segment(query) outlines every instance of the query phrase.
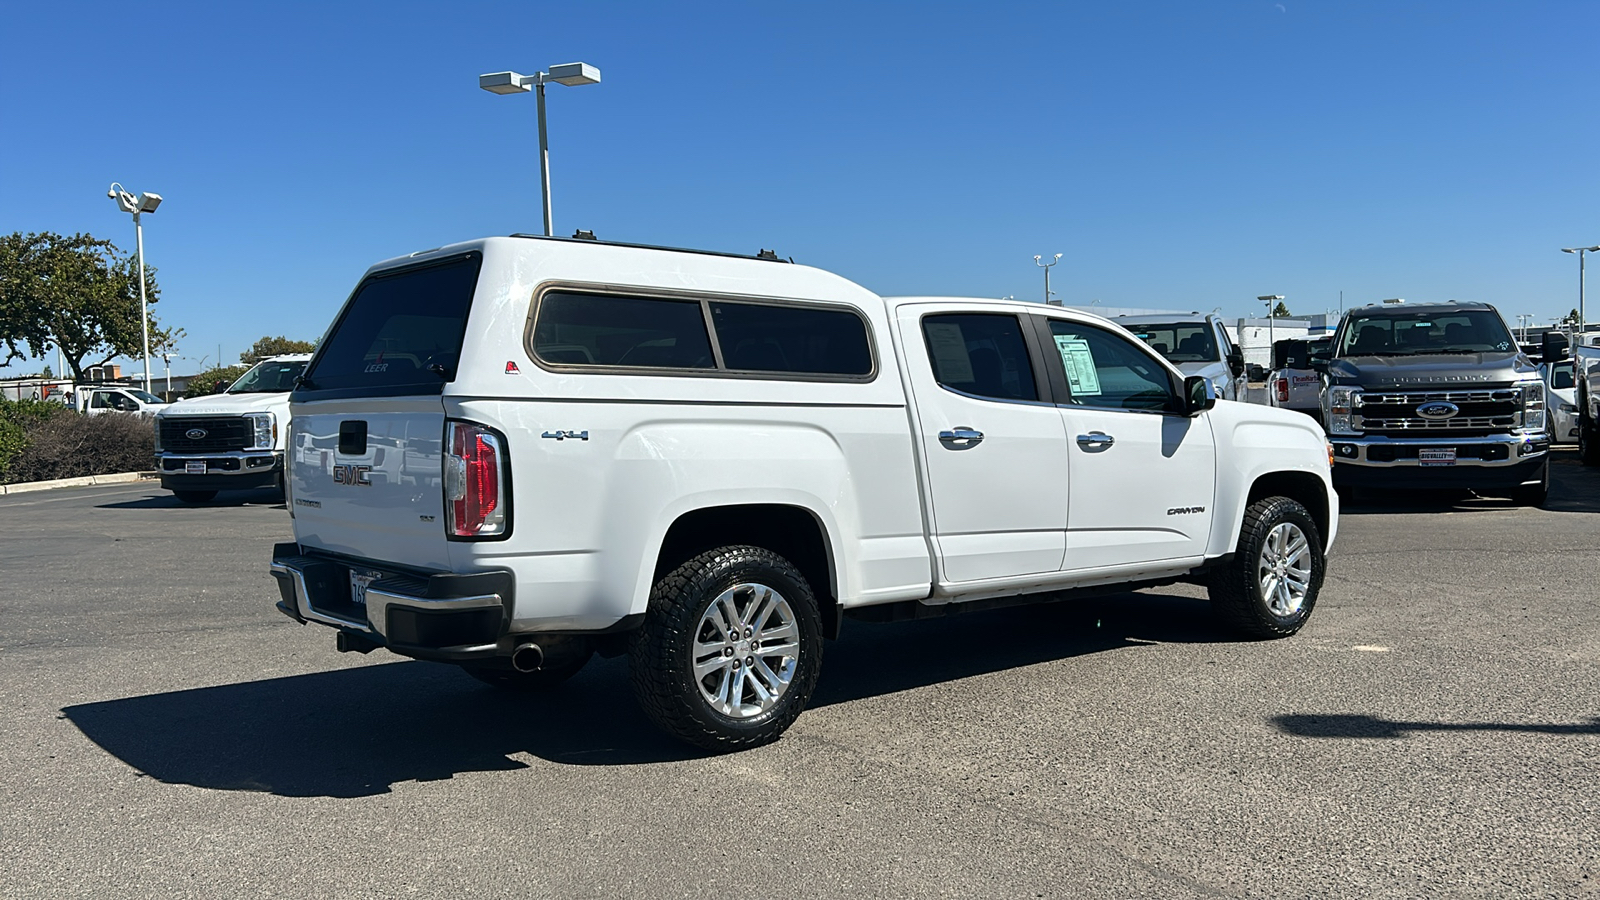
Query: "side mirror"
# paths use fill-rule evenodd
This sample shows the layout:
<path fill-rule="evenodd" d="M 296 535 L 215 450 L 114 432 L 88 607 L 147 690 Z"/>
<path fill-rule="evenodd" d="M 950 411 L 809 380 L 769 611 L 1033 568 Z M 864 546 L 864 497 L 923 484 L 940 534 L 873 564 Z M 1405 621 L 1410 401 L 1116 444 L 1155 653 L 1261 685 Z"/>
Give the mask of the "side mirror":
<path fill-rule="evenodd" d="M 1330 356 L 1329 351 L 1319 351 L 1310 353 L 1307 363 L 1309 368 L 1315 371 L 1325 374 L 1328 372 Z"/>
<path fill-rule="evenodd" d="M 230 381 L 218 381 L 213 387 L 211 391 L 212 394 L 219 394 L 224 392 L 231 386 L 232 382 Z"/>
<path fill-rule="evenodd" d="M 1202 411 L 1213 408 L 1216 403 L 1217 397 L 1214 385 L 1209 379 L 1202 376 L 1190 376 L 1184 379 L 1185 415 L 1192 416 Z"/>
<path fill-rule="evenodd" d="M 1236 345 L 1232 345 L 1228 354 L 1228 362 L 1232 373 L 1234 377 L 1238 377 L 1244 374 L 1246 370 L 1245 362 L 1242 348 Z"/>
<path fill-rule="evenodd" d="M 1569 354 L 1570 345 L 1566 335 L 1556 332 L 1548 332 L 1543 335 L 1541 349 L 1541 357 L 1544 362 L 1551 363 L 1566 359 Z"/>

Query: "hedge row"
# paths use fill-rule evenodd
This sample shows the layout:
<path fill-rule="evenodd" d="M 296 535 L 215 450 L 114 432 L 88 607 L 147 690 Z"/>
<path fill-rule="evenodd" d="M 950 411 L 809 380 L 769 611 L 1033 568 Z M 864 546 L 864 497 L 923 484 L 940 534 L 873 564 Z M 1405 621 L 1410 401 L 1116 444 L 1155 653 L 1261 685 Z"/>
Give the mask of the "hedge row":
<path fill-rule="evenodd" d="M 0 483 L 19 483 L 52 479 L 146 470 L 152 465 L 154 442 L 152 420 L 128 414 L 83 415 L 56 402 L 0 400 Z"/>

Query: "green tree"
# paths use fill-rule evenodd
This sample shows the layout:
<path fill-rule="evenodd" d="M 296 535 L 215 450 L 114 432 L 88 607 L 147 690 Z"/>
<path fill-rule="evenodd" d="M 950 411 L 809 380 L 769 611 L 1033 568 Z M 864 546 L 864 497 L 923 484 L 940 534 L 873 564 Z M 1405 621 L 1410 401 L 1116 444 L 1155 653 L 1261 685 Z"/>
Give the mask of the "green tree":
<path fill-rule="evenodd" d="M 1579 324 L 1581 316 L 1579 311 L 1574 308 L 1569 313 L 1562 321 L 1563 324 L 1570 324 L 1575 325 Z"/>
<path fill-rule="evenodd" d="M 227 367 L 214 367 L 201 372 L 191 378 L 183 396 L 187 398 L 212 394 L 220 382 L 235 382 L 250 369 L 247 364 Z"/>
<path fill-rule="evenodd" d="M 1280 300 L 1276 305 L 1271 312 L 1270 317 L 1275 318 L 1286 318 L 1292 315 L 1284 302 Z"/>
<path fill-rule="evenodd" d="M 75 381 L 83 381 L 86 367 L 105 363 L 116 357 L 141 358 L 143 353 L 137 261 L 118 250 L 113 243 L 84 234 L 65 236 L 49 232 L 23 234 L 16 232 L 0 238 L 0 340 L 7 353 L 2 363 L 27 356 L 42 357 L 50 346 L 57 346 Z M 183 329 L 163 329 L 152 316 L 148 321 L 151 354 L 173 346 Z M 160 300 L 152 267 L 145 267 L 145 292 L 150 305 Z"/>
<path fill-rule="evenodd" d="M 281 335 L 277 337 L 265 336 L 240 355 L 241 362 L 246 365 L 252 365 L 262 359 L 278 355 L 298 353 L 312 353 L 317 345 L 313 342 L 289 339 Z"/>

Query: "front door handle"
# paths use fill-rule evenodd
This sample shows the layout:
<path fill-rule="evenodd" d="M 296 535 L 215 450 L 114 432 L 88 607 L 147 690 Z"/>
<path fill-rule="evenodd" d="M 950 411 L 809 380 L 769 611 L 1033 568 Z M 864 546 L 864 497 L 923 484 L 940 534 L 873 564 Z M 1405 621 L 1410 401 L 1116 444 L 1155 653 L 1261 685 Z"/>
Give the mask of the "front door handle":
<path fill-rule="evenodd" d="M 1114 437 L 1096 430 L 1089 433 L 1077 436 L 1076 441 L 1083 448 L 1090 451 L 1099 451 L 1110 447 L 1114 442 Z"/>
<path fill-rule="evenodd" d="M 982 432 L 973 429 L 969 426 L 957 426 L 953 429 L 939 432 L 939 439 L 948 449 L 959 450 L 969 449 L 982 442 L 984 436 Z"/>

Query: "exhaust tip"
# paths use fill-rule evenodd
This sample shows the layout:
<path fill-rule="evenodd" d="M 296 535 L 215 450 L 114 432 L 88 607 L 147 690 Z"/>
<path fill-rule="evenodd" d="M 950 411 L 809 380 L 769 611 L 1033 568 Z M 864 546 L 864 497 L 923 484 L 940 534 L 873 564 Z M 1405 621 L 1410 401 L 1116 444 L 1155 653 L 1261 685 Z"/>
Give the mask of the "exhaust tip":
<path fill-rule="evenodd" d="M 538 644 L 530 642 L 518 646 L 511 655 L 511 661 L 513 668 L 520 672 L 528 673 L 537 671 L 542 667 L 544 660 L 544 654 L 542 649 Z"/>

